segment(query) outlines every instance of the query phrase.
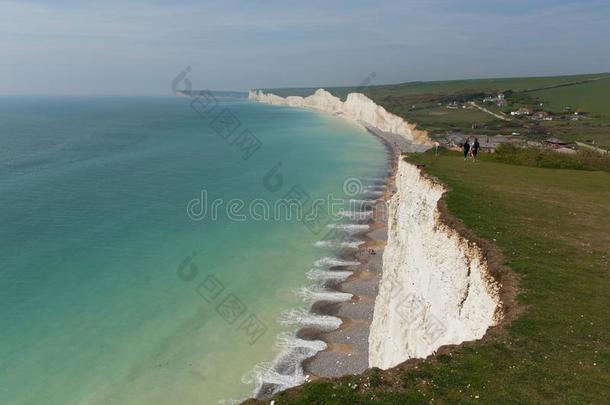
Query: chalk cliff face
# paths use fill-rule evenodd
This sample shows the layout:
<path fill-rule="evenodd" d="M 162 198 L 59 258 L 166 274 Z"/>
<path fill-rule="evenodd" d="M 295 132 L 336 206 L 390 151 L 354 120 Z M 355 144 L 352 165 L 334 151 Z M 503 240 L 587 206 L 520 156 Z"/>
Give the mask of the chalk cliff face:
<path fill-rule="evenodd" d="M 388 242 L 383 257 L 383 272 L 379 293 L 376 300 L 369 341 L 369 367 L 390 368 L 412 358 L 425 358 L 443 345 L 454 344 L 481 338 L 489 327 L 497 323 L 499 302 L 498 287 L 488 273 L 487 264 L 480 249 L 443 223 L 437 205 L 445 190 L 441 185 L 424 176 L 417 167 L 401 160 L 398 167 L 396 180 L 397 192 L 390 201 L 389 212 Z"/>
<path fill-rule="evenodd" d="M 415 144 L 429 144 L 430 140 L 425 131 L 418 130 L 414 125 L 407 122 L 395 115 L 388 112 L 383 108 L 361 93 L 350 93 L 345 102 L 323 89 L 318 89 L 313 95 L 306 97 L 290 96 L 285 98 L 270 94 L 266 94 L 261 91 L 249 91 L 249 99 L 269 104 L 286 106 L 310 108 L 335 114 L 373 128 L 402 136 L 409 141 Z"/>

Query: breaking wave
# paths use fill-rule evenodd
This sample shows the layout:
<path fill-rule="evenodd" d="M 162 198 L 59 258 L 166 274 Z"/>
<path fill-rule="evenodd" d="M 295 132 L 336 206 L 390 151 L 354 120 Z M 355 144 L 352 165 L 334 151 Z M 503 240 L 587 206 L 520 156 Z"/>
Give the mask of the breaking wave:
<path fill-rule="evenodd" d="M 351 235 L 364 232 L 368 230 L 369 230 L 370 226 L 366 224 L 329 224 L 328 227 L 332 229 L 336 229 L 347 233 Z"/>
<path fill-rule="evenodd" d="M 294 325 L 300 327 L 305 327 L 314 328 L 324 332 L 329 332 L 338 329 L 342 324 L 342 320 L 336 316 L 314 314 L 307 310 L 302 308 L 292 309 L 284 312 L 278 317 L 278 322 L 284 325 Z"/>
<path fill-rule="evenodd" d="M 290 333 L 285 332 L 278 334 L 275 346 L 280 349 L 289 349 L 302 348 L 311 350 L 317 352 L 327 349 L 327 345 L 324 341 L 318 340 L 309 340 L 301 339 Z"/>
<path fill-rule="evenodd" d="M 320 301 L 329 302 L 342 302 L 349 301 L 353 296 L 352 294 L 343 292 L 335 291 L 330 290 L 322 288 L 318 286 L 313 286 L 311 287 L 303 287 L 297 290 L 295 294 L 305 302 L 316 302 Z"/>
<path fill-rule="evenodd" d="M 373 215 L 373 211 L 350 211 L 340 210 L 339 212 L 338 210 L 338 215 L 342 217 L 347 218 L 358 220 L 364 220 L 368 219 Z"/>
<path fill-rule="evenodd" d="M 330 257 L 324 257 L 314 262 L 315 267 L 324 267 L 345 266 L 356 266 L 362 264 L 357 261 L 351 261 Z"/>
<path fill-rule="evenodd" d="M 380 191 L 386 188 L 385 184 L 372 184 L 374 185 L 370 185 L 363 188 L 363 191 Z"/>
<path fill-rule="evenodd" d="M 350 199 L 349 202 L 350 207 L 359 206 L 365 206 L 369 207 L 375 204 L 377 200 L 365 199 Z"/>
<path fill-rule="evenodd" d="M 343 281 L 350 277 L 354 273 L 350 271 L 337 271 L 323 270 L 318 268 L 314 268 L 307 272 L 307 277 L 312 280 L 334 280 Z"/>
<path fill-rule="evenodd" d="M 364 241 L 354 240 L 356 241 L 334 241 L 331 240 L 327 241 L 319 241 L 315 243 L 316 247 L 336 249 L 357 249 L 361 245 L 365 243 Z"/>
<path fill-rule="evenodd" d="M 383 195 L 383 191 L 379 190 L 368 190 L 364 189 L 362 194 L 368 196 L 379 196 Z"/>
<path fill-rule="evenodd" d="M 287 370 L 286 374 L 278 372 L 278 364 L 267 362 L 257 364 L 254 369 L 247 373 L 242 378 L 243 384 L 254 384 L 254 396 L 258 396 L 264 385 L 269 385 L 269 394 L 272 395 L 283 390 L 300 385 L 306 380 L 300 362 L 292 360 L 292 369 Z M 287 362 L 288 359 L 279 358 L 275 362 Z"/>
<path fill-rule="evenodd" d="M 276 359 L 273 363 L 261 363 L 255 366 L 253 370 L 242 377 L 242 382 L 249 384 L 254 384 L 254 388 L 255 395 L 266 385 L 269 393 L 274 394 L 278 392 L 301 384 L 306 381 L 302 364 L 306 359 L 310 358 L 320 351 L 326 349 L 327 345 L 322 341 L 317 340 L 313 341 L 309 341 L 285 334 L 280 334 L 276 346 L 283 349 Z"/>

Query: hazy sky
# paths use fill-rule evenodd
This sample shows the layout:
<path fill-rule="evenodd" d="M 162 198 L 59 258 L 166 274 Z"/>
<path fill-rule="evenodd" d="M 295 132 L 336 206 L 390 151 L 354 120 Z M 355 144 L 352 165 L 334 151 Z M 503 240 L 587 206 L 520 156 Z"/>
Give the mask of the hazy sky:
<path fill-rule="evenodd" d="M 359 85 L 372 71 L 377 74 L 372 84 L 412 81 L 526 75 L 548 75 L 610 71 L 610 0 L 484 0 L 270 1 L 243 0 L 239 1 L 145 1 L 0 0 L 0 94 L 170 94 L 170 81 L 187 66 L 193 67 L 190 77 L 195 88 L 246 90 L 250 88 L 337 85 Z"/>

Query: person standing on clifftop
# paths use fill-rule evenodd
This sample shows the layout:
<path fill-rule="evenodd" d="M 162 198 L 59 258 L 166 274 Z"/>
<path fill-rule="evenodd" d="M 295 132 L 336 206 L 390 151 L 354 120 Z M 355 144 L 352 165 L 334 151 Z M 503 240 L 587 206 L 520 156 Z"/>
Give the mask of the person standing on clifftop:
<path fill-rule="evenodd" d="M 480 148 L 480 145 L 477 138 L 475 138 L 474 142 L 471 148 L 471 152 L 473 159 L 474 160 L 476 161 L 477 154 Z"/>
<path fill-rule="evenodd" d="M 464 160 L 466 160 L 468 156 L 468 154 L 470 150 L 470 145 L 468 140 L 467 139 L 463 145 L 463 148 Z"/>
<path fill-rule="evenodd" d="M 437 141 L 434 142 L 435 152 L 435 156 L 439 156 L 440 152 L 440 143 Z"/>

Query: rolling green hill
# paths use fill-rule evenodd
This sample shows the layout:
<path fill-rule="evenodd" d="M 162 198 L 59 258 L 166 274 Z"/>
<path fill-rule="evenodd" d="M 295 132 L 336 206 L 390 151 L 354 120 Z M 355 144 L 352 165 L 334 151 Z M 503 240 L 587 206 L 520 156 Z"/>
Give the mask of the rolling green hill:
<path fill-rule="evenodd" d="M 291 95 L 306 96 L 313 94 L 318 88 L 322 87 L 343 99 L 350 92 L 358 91 L 374 95 L 381 98 L 388 95 L 401 96 L 434 95 L 450 95 L 462 92 L 470 92 L 487 91 L 491 93 L 510 90 L 519 91 L 529 91 L 542 88 L 568 84 L 609 77 L 610 73 L 599 73 L 597 74 L 541 77 L 503 78 L 460 80 L 447 81 L 413 82 L 385 85 L 372 85 L 341 87 L 325 86 L 303 88 L 276 88 L 262 89 L 266 92 L 270 92 L 283 97 Z"/>
<path fill-rule="evenodd" d="M 610 76 L 603 79 L 582 84 L 537 91 L 530 93 L 534 96 L 547 102 L 550 108 L 555 111 L 562 111 L 564 107 L 569 106 L 575 108 L 581 108 L 591 114 L 603 116 L 610 119 Z"/>

